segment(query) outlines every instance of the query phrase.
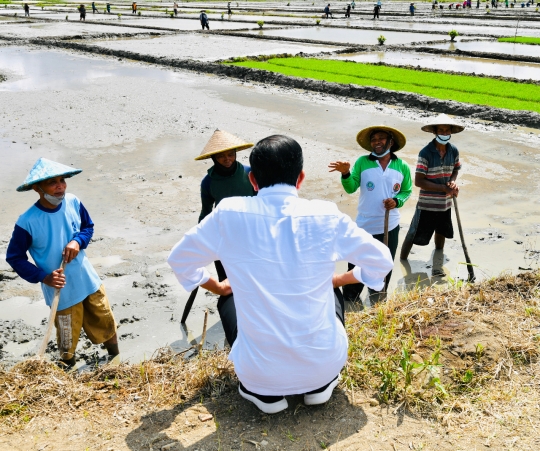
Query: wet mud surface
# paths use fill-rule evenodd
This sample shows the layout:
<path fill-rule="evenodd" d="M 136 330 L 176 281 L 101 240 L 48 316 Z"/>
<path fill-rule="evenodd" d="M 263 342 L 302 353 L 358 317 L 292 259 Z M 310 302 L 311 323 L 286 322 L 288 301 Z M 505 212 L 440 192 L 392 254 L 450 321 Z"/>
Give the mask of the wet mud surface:
<path fill-rule="evenodd" d="M 150 356 L 157 347 L 170 344 L 178 352 L 200 338 L 204 308 L 210 309 L 207 347 L 223 346 L 224 338 L 216 308 L 216 298 L 200 291 L 185 329 L 178 323 L 188 294 L 182 290 L 164 261 L 171 247 L 197 219 L 200 205 L 198 186 L 208 166 L 193 160 L 217 126 L 254 141 L 273 133 L 286 133 L 298 140 L 305 151 L 308 180 L 301 194 L 306 197 L 331 199 L 354 218 L 357 196 L 344 193 L 335 175 L 326 172 L 326 162 L 342 159 L 354 160 L 361 152 L 353 139 L 357 130 L 376 121 L 398 127 L 406 133 L 409 145 L 400 154 L 412 167 L 429 137 L 418 130 L 427 114 L 325 94 L 213 76 L 67 51 L 20 47 L 0 47 L 0 71 L 8 74 L 8 81 L 0 85 L 0 115 L 3 119 L 1 151 L 6 163 L 1 169 L 0 188 L 5 200 L 0 208 L 0 254 L 4 254 L 16 218 L 35 201 L 33 193 L 15 193 L 14 188 L 25 178 L 27 170 L 40 155 L 85 168 L 83 174 L 68 181 L 69 190 L 81 198 L 96 223 L 96 233 L 87 253 L 103 279 L 118 323 L 122 357 L 135 361 Z M 460 206 L 470 253 L 480 277 L 488 277 L 505 270 L 518 271 L 538 264 L 540 225 L 537 202 L 540 186 L 537 181 L 539 132 L 467 121 L 467 132 L 456 136 L 454 142 L 461 149 L 464 168 L 459 180 L 462 187 Z M 37 347 L 48 311 L 38 287 L 20 280 L 4 262 L 1 268 L 2 319 L 12 326 L 20 319 L 30 341 L 19 343 L 10 335 L 5 335 L 2 351 L 7 362 L 20 359 Z M 391 289 L 417 284 L 446 283 L 441 274 L 466 277 L 461 247 L 457 237 L 446 245 L 444 255 L 435 255 L 432 247 L 414 248 L 408 263 L 396 262 Z M 80 340 L 81 367 L 94 355 L 105 352 Z M 416 193 L 402 210 L 402 239 L 414 211 Z M 62 67 L 61 91 L 54 77 Z"/>
<path fill-rule="evenodd" d="M 275 54 L 288 53 L 295 54 L 300 52 L 307 53 L 317 53 L 339 49 L 340 47 L 317 45 L 309 45 L 286 42 L 274 41 L 249 40 L 240 37 L 205 34 L 178 35 L 136 40 L 116 40 L 96 41 L 91 44 L 104 49 L 126 51 L 155 58 L 174 58 L 186 60 L 207 61 L 214 61 L 237 56 L 253 56 L 261 54 Z"/>
<path fill-rule="evenodd" d="M 430 138 L 418 128 L 434 111 L 459 115 L 468 130 L 452 139 L 462 153 L 460 209 L 469 250 L 479 278 L 538 266 L 540 252 L 540 185 L 536 177 L 540 163 L 540 115 L 435 100 L 412 94 L 305 80 L 214 63 L 232 57 L 281 54 L 349 52 L 338 57 L 354 58 L 340 41 L 374 45 L 378 34 L 385 34 L 388 44 L 407 44 L 407 54 L 388 49 L 383 60 L 392 64 L 437 65 L 478 73 L 492 61 L 446 55 L 447 44 L 431 47 L 433 54 L 413 53 L 409 42 L 430 41 L 440 35 L 410 30 L 434 31 L 439 26 L 443 38 L 451 17 L 418 17 L 410 20 L 393 5 L 384 11 L 395 11 L 394 20 L 381 20 L 377 26 L 404 29 L 408 32 L 317 27 L 311 15 L 321 16 L 317 7 L 295 4 L 296 18 L 262 14 L 263 5 L 252 15 L 235 13 L 231 22 L 218 20 L 224 5 L 198 4 L 192 8 L 210 7 L 211 28 L 233 29 L 255 27 L 256 20 L 305 26 L 234 34 L 183 32 L 198 29 L 198 20 L 131 17 L 125 5 L 119 5 L 122 17 L 94 15 L 101 23 L 80 23 L 72 5 L 57 13 L 37 12 L 36 16 L 52 19 L 68 16 L 69 21 L 24 21 L 0 15 L 0 71 L 7 79 L 0 83 L 0 154 L 4 162 L 0 169 L 0 190 L 4 198 L 0 208 L 0 359 L 9 364 L 33 354 L 42 336 L 49 310 L 43 302 L 40 288 L 20 280 L 3 259 L 16 218 L 36 200 L 32 194 L 14 192 L 35 160 L 42 156 L 84 168 L 82 175 L 69 180 L 68 190 L 81 198 L 96 223 L 95 235 L 87 253 L 104 282 L 115 314 L 123 359 L 137 361 L 150 356 L 158 347 L 169 345 L 178 353 L 200 340 L 204 310 L 210 310 L 206 347 L 224 347 L 224 337 L 216 307 L 217 298 L 200 290 L 185 328 L 179 322 L 188 294 L 178 284 L 165 262 L 170 249 L 197 220 L 200 206 L 199 185 L 209 164 L 192 161 L 217 126 L 254 142 L 272 133 L 285 133 L 297 139 L 304 148 L 307 180 L 301 196 L 332 200 L 354 218 L 358 197 L 343 193 L 338 177 L 327 172 L 326 163 L 340 159 L 355 160 L 361 153 L 354 139 L 358 130 L 375 122 L 393 125 L 406 133 L 409 145 L 399 155 L 413 168 L 419 151 Z M 444 253 L 435 253 L 432 247 L 414 248 L 408 263 L 397 261 L 390 289 L 449 282 L 447 278 L 467 277 L 456 225 L 456 238 L 447 242 Z M 368 5 L 359 5 L 352 19 L 321 20 L 321 24 L 371 28 Z M 105 352 L 84 338 L 79 343 L 80 368 L 94 364 Z M 534 64 L 501 64 L 493 73 L 504 68 L 521 77 L 537 79 Z M 402 210 L 401 242 L 410 222 L 418 194 L 417 190 Z M 481 28 L 476 17 L 455 19 L 470 31 Z M 489 51 L 485 42 L 458 43 L 456 48 Z M 182 32 L 149 37 L 150 30 L 169 27 Z M 361 57 L 380 58 L 375 46 L 365 46 Z M 510 22 L 496 18 L 481 23 L 502 28 Z M 530 21 L 523 25 L 540 28 L 540 22 Z M 288 12 L 281 4 L 266 8 Z M 47 353 L 56 355 L 53 339 Z M 9 44 L 24 38 L 25 46 Z M 338 263 L 338 270 L 345 270 L 345 262 Z M 326 41 L 319 45 L 305 40 Z M 239 158 L 246 163 L 247 152 Z"/>

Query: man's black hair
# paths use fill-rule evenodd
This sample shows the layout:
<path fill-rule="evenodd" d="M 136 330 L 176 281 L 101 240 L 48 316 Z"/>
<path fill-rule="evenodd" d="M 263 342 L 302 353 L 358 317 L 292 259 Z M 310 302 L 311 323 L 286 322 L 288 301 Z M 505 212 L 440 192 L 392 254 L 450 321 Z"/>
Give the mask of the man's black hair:
<path fill-rule="evenodd" d="M 270 187 L 277 184 L 284 184 L 296 186 L 299 175 L 303 168 L 303 158 L 302 149 L 298 143 L 293 139 L 283 135 L 273 135 L 259 141 L 253 149 L 249 159 L 252 173 L 257 182 L 259 189 Z"/>

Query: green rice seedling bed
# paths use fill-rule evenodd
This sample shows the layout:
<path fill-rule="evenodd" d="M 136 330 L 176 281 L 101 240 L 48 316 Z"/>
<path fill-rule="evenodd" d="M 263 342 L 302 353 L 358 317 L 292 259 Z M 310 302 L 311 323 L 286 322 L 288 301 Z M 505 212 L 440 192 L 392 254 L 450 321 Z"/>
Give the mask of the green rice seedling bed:
<path fill-rule="evenodd" d="M 516 37 L 502 37 L 498 38 L 499 43 L 500 42 L 505 42 L 516 43 L 534 45 L 540 45 L 540 37 L 528 37 L 518 36 Z"/>
<path fill-rule="evenodd" d="M 397 91 L 416 93 L 439 99 L 517 110 L 524 110 L 540 112 L 540 86 L 473 76 L 455 75 L 361 63 L 330 60 L 312 59 L 296 57 L 292 58 L 276 58 L 265 61 L 241 61 L 228 64 L 270 71 L 290 76 L 320 80 L 345 84 L 354 84 L 362 86 L 372 86 Z"/>

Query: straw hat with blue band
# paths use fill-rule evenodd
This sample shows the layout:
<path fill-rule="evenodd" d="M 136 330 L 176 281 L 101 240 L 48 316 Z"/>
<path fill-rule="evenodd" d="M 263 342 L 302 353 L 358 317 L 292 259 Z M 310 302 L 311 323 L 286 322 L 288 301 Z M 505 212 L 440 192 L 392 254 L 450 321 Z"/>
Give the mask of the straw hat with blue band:
<path fill-rule="evenodd" d="M 448 116 L 443 113 L 429 121 L 429 123 L 422 127 L 421 126 L 421 130 L 427 132 L 436 133 L 436 127 L 439 125 L 446 125 L 451 126 L 451 133 L 455 134 L 459 133 L 463 131 L 465 127 L 460 125 Z"/>
<path fill-rule="evenodd" d="M 371 141 L 371 137 L 374 133 L 379 132 L 385 132 L 391 135 L 394 142 L 394 144 L 391 150 L 392 152 L 396 152 L 401 149 L 406 145 L 406 138 L 404 134 L 400 131 L 394 128 L 388 126 L 382 125 L 378 125 L 365 128 L 358 133 L 356 139 L 359 145 L 366 150 L 372 153 Z"/>
<path fill-rule="evenodd" d="M 232 150 L 239 151 L 253 147 L 254 143 L 248 143 L 226 131 L 220 130 L 216 130 L 204 148 L 199 156 L 194 159 L 199 160 L 207 159 L 214 155 Z"/>
<path fill-rule="evenodd" d="M 23 184 L 19 186 L 16 190 L 20 192 L 28 191 L 32 189 L 32 185 L 48 179 L 61 176 L 65 178 L 69 178 L 82 172 L 82 169 L 77 169 L 43 158 L 39 158 L 30 171 Z"/>

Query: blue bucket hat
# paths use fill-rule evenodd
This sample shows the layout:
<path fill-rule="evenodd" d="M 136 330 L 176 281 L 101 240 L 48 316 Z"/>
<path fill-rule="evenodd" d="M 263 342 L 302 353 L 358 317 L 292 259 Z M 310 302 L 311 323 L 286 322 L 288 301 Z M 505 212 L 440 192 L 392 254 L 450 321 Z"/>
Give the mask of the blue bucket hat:
<path fill-rule="evenodd" d="M 34 184 L 48 179 L 60 176 L 67 178 L 71 177 L 82 172 L 82 170 L 73 168 L 50 160 L 43 158 L 39 158 L 30 171 L 23 184 L 16 189 L 18 192 L 22 192 L 31 190 Z"/>

